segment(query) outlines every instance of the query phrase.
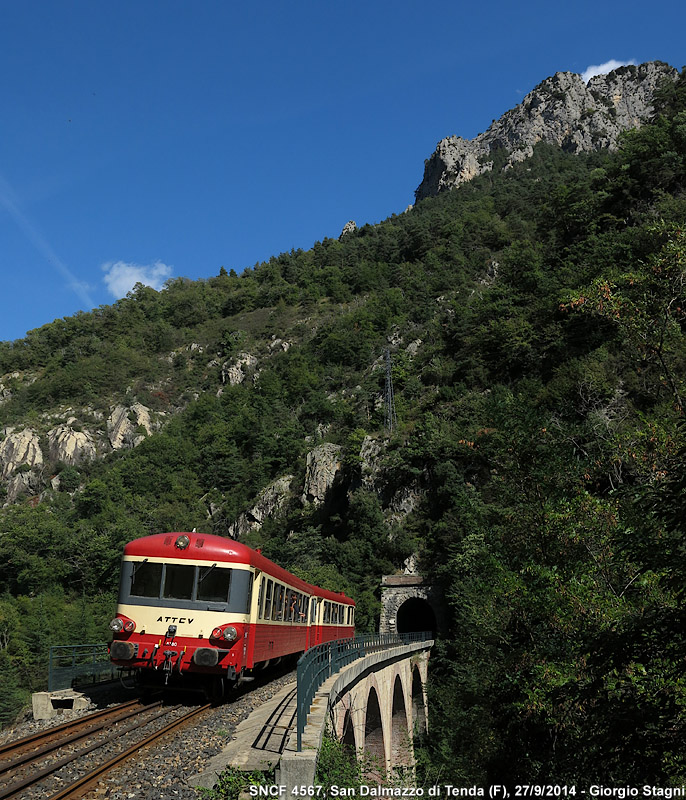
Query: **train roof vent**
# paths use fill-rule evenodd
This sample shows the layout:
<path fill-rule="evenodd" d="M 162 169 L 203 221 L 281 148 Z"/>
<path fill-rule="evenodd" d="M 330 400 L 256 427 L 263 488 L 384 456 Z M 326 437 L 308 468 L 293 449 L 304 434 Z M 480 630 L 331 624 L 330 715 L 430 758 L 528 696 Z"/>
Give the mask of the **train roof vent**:
<path fill-rule="evenodd" d="M 205 539 L 196 539 L 195 546 L 195 547 L 200 548 L 202 548 L 204 544 Z"/>
<path fill-rule="evenodd" d="M 172 543 L 172 537 L 170 536 L 166 536 L 164 540 L 164 545 L 168 545 Z"/>

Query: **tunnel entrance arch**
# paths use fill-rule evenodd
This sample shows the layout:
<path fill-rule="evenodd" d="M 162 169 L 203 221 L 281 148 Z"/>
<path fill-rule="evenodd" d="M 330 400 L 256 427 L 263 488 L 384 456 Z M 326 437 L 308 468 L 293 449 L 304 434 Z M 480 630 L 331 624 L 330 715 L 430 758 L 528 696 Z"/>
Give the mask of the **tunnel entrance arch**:
<path fill-rule="evenodd" d="M 379 627 L 380 633 L 407 633 L 421 631 L 430 631 L 435 635 L 445 629 L 445 619 L 444 604 L 438 590 L 434 586 L 425 583 L 422 575 L 402 575 L 384 576 L 382 580 L 382 591 L 381 595 L 382 609 Z"/>

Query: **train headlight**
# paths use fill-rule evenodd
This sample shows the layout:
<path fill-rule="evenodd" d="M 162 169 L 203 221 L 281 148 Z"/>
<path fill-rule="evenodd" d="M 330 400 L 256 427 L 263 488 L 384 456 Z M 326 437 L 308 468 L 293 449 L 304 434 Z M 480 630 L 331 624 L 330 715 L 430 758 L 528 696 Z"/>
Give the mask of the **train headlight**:
<path fill-rule="evenodd" d="M 124 631 L 128 633 L 132 633 L 135 629 L 135 622 L 131 620 L 128 620 L 124 623 L 123 627 Z"/>
<path fill-rule="evenodd" d="M 110 621 L 109 626 L 110 630 L 116 633 L 121 632 L 124 628 L 124 624 L 123 620 L 118 617 L 116 617 Z"/>
<path fill-rule="evenodd" d="M 237 640 L 238 636 L 238 633 L 235 627 L 231 626 L 227 626 L 223 631 L 223 638 L 228 641 L 232 642 Z"/>
<path fill-rule="evenodd" d="M 210 638 L 216 640 L 223 640 L 232 643 L 236 641 L 239 637 L 239 633 L 235 626 L 229 625 L 224 627 L 218 627 L 214 628 Z"/>
<path fill-rule="evenodd" d="M 189 536 L 185 535 L 180 535 L 175 541 L 175 546 L 182 550 L 188 548 L 189 544 L 190 544 L 190 540 Z"/>

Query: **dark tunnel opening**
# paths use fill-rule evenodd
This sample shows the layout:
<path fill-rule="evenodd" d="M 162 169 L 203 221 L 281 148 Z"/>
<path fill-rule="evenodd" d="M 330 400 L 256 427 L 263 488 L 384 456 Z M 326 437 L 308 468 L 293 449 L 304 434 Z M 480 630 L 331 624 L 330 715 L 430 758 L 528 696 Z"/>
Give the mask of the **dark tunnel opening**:
<path fill-rule="evenodd" d="M 398 633 L 407 633 L 425 631 L 430 631 L 434 636 L 437 629 L 436 618 L 435 614 L 430 604 L 425 600 L 421 598 L 410 598 L 402 604 L 398 610 L 396 620 L 396 629 Z"/>

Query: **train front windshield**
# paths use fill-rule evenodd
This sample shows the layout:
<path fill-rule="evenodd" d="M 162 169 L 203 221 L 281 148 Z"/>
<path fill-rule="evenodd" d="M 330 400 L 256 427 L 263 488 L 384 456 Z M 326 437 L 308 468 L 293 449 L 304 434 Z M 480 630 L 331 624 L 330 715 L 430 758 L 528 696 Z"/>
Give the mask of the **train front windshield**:
<path fill-rule="evenodd" d="M 161 605 L 174 608 L 189 608 L 206 609 L 210 603 L 211 609 L 244 614 L 249 613 L 252 587 L 252 573 L 247 570 L 238 570 L 217 565 L 197 565 L 151 562 L 146 559 L 142 561 L 126 561 L 122 563 L 119 603 L 127 605 Z"/>

